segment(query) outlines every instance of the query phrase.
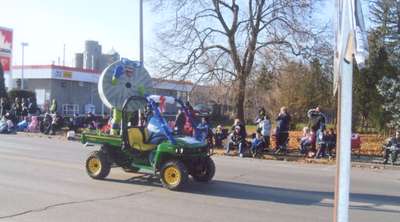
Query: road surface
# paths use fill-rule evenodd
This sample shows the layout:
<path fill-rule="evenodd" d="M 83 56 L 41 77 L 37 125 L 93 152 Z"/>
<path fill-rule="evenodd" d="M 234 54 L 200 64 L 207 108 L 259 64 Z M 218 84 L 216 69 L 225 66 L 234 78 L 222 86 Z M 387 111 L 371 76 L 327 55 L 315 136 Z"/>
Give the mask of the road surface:
<path fill-rule="evenodd" d="M 0 221 L 52 221 L 167 221 L 231 221 L 247 222 L 254 221 L 321 222 L 332 221 L 333 205 L 333 190 L 335 167 L 331 165 L 303 164 L 289 162 L 261 160 L 248 158 L 242 159 L 235 157 L 214 157 L 217 169 L 216 176 L 212 183 L 207 185 L 190 182 L 189 187 L 185 192 L 172 192 L 163 188 L 157 179 L 146 176 L 125 173 L 114 167 L 106 180 L 93 180 L 86 175 L 84 164 L 86 156 L 90 151 L 77 142 L 69 142 L 59 138 L 37 137 L 29 137 L 25 135 L 0 135 Z M 373 221 L 396 222 L 400 221 L 400 171 L 395 169 L 378 170 L 353 168 L 352 172 L 350 221 Z"/>

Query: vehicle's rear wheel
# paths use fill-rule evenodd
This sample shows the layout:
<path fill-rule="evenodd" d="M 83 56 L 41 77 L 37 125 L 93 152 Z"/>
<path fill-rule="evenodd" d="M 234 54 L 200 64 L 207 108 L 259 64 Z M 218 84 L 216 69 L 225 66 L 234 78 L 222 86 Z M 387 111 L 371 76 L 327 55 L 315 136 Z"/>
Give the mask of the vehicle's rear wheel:
<path fill-rule="evenodd" d="M 192 172 L 192 176 L 195 181 L 202 182 L 207 182 L 211 181 L 215 174 L 215 166 L 214 162 L 210 157 L 206 157 L 204 160 L 202 165 L 197 168 L 194 169 L 194 172 Z"/>
<path fill-rule="evenodd" d="M 111 168 L 111 165 L 107 159 L 107 157 L 103 152 L 99 151 L 93 151 L 89 156 L 86 161 L 86 169 L 89 176 L 95 179 L 102 179 L 108 176 L 109 173 Z"/>
<path fill-rule="evenodd" d="M 188 178 L 188 172 L 184 164 L 180 161 L 168 161 L 162 166 L 160 174 L 161 174 L 161 181 L 164 187 L 170 190 L 180 190 L 184 187 L 187 182 Z"/>

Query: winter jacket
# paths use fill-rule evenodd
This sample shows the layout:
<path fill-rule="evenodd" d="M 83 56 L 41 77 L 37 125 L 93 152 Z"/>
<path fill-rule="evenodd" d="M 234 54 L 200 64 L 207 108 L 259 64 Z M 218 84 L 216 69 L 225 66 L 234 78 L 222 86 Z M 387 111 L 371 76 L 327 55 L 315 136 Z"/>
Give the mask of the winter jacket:
<path fill-rule="evenodd" d="M 270 136 L 271 126 L 270 120 L 266 119 L 265 119 L 261 121 L 260 121 L 258 125 L 258 128 L 262 129 L 261 130 L 261 134 L 264 136 Z"/>
<path fill-rule="evenodd" d="M 307 115 L 310 120 L 309 126 L 311 130 L 315 132 L 316 131 L 319 129 L 325 129 L 326 120 L 326 116 L 321 112 L 318 112 L 313 109 L 310 109 L 307 113 Z"/>
<path fill-rule="evenodd" d="M 240 127 L 240 135 L 242 138 L 246 138 L 247 136 L 247 134 L 245 126 L 241 123 L 240 123 L 236 125 L 234 125 L 231 127 L 231 131 L 235 132 L 233 131 L 235 131 L 235 127 L 238 126 Z"/>
<path fill-rule="evenodd" d="M 287 113 L 282 113 L 284 114 L 279 114 L 278 118 L 276 119 L 277 123 L 277 133 L 284 133 L 289 131 L 289 126 L 291 118 L 289 114 Z"/>

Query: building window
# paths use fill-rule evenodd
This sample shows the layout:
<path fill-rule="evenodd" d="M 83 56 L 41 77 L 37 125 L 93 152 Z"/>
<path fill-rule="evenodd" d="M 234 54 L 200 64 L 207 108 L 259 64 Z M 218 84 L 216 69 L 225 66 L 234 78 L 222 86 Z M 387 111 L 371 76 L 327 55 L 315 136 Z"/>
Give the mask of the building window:
<path fill-rule="evenodd" d="M 62 108 L 63 115 L 68 116 L 72 116 L 76 113 L 80 114 L 79 113 L 79 104 L 64 104 L 63 103 Z"/>

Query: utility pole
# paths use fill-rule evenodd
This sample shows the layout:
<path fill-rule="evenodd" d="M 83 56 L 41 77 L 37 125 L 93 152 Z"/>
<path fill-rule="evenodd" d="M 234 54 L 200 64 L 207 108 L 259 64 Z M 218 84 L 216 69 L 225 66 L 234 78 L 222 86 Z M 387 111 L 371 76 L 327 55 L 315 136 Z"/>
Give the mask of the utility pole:
<path fill-rule="evenodd" d="M 22 57 L 21 72 L 21 88 L 23 91 L 24 87 L 24 48 L 29 45 L 28 44 L 27 42 L 23 42 L 21 43 L 22 49 Z"/>
<path fill-rule="evenodd" d="M 64 42 L 63 49 L 63 61 L 62 65 L 65 66 L 65 53 L 66 49 L 66 45 Z"/>
<path fill-rule="evenodd" d="M 144 65 L 144 61 L 143 44 L 143 0 L 140 0 L 140 61 L 142 65 L 143 67 Z"/>

